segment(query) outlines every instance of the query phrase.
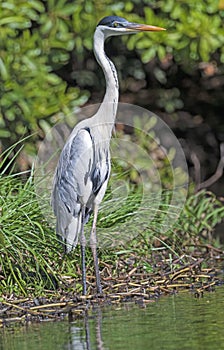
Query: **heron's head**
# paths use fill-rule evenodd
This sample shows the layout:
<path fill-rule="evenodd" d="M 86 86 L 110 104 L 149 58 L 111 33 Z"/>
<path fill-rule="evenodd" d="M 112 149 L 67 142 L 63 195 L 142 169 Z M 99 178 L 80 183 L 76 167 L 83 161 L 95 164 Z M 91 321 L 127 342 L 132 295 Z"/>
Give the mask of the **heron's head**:
<path fill-rule="evenodd" d="M 121 17 L 115 16 L 108 16 L 106 17 L 105 17 L 98 23 L 97 28 L 102 29 L 100 30 L 104 33 L 105 37 L 127 34 L 134 34 L 139 32 L 148 31 L 164 31 L 165 29 L 160 27 L 149 25 L 141 24 L 130 22 L 125 19 Z"/>

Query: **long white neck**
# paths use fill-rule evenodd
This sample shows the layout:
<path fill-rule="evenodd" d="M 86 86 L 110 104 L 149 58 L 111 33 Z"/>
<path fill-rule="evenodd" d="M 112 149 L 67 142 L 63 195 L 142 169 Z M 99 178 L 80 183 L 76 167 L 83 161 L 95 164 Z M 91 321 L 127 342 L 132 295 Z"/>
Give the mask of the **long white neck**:
<path fill-rule="evenodd" d="M 104 44 L 105 38 L 103 33 L 100 28 L 97 28 L 94 34 L 94 53 L 97 60 L 99 64 L 103 70 L 106 82 L 106 92 L 102 103 L 97 113 L 98 117 L 99 115 L 103 123 L 106 123 L 108 126 L 111 125 L 110 133 L 114 125 L 115 120 L 117 111 L 118 100 L 119 94 L 119 86 L 117 74 L 116 69 L 114 65 L 111 61 L 106 55 L 104 49 Z"/>

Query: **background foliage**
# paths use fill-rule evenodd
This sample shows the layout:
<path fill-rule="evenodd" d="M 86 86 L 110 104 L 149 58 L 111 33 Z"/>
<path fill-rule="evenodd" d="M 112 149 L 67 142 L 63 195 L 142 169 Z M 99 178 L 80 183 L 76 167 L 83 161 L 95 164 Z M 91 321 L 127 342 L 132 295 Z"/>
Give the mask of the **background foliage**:
<path fill-rule="evenodd" d="M 186 96 L 186 91 L 189 77 L 193 80 L 203 76 L 207 79 L 214 76 L 219 78 L 223 73 L 224 51 L 224 30 L 223 26 L 224 4 L 222 0 L 191 1 L 183 0 L 176 1 L 172 0 L 163 1 L 147 0 L 119 1 L 115 2 L 108 0 L 101 2 L 94 0 L 78 1 L 62 0 L 9 0 L 1 1 L 0 22 L 0 73 L 1 77 L 0 94 L 0 128 L 1 146 L 5 149 L 27 133 L 37 133 L 41 137 L 48 127 L 72 112 L 75 106 L 84 104 L 91 97 L 90 102 L 99 102 L 102 95 L 103 75 L 92 54 L 92 36 L 97 23 L 102 16 L 114 14 L 126 17 L 131 21 L 144 22 L 166 27 L 167 31 L 158 35 L 150 34 L 119 38 L 115 38 L 106 46 L 122 76 L 121 91 L 128 101 L 149 106 L 153 109 L 172 113 L 191 106 Z M 216 107 L 221 100 L 218 95 L 213 103 Z M 181 96 L 184 87 L 185 97 Z M 148 99 L 147 90 L 152 98 Z M 29 147 L 33 149 L 33 144 L 29 143 Z M 185 83 L 180 87 L 180 81 Z M 193 112 L 199 113 L 200 109 Z"/>

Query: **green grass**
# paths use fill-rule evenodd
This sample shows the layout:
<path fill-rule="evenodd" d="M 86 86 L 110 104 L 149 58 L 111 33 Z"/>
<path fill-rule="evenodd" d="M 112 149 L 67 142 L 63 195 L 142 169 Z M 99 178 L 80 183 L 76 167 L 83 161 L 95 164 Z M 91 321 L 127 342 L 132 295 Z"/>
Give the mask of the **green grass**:
<path fill-rule="evenodd" d="M 1 195 L 0 200 L 1 211 L 0 222 L 1 231 L 0 232 L 0 263 L 2 267 L 2 275 L 1 286 L 10 292 L 16 291 L 20 291 L 25 295 L 27 291 L 26 281 L 32 281 L 35 287 L 41 287 L 51 284 L 52 279 L 50 277 L 55 275 L 55 268 L 52 263 L 53 260 L 56 266 L 59 257 L 55 248 L 57 243 L 54 234 L 40 214 L 38 203 L 34 192 L 34 188 L 31 179 L 24 182 L 12 176 L 0 178 Z"/>
<path fill-rule="evenodd" d="M 45 289 L 52 290 L 60 288 L 60 280 L 67 280 L 63 276 L 77 277 L 77 267 L 80 266 L 79 249 L 63 259 L 63 250 L 58 241 L 54 231 L 45 220 L 41 213 L 31 177 L 24 182 L 20 178 L 10 175 L 0 177 L 0 186 L 1 190 L 0 201 L 1 214 L 0 219 L 0 262 L 1 270 L 0 274 L 1 282 L 0 289 L 2 293 L 24 294 L 22 295 L 42 293 Z M 132 253 L 139 255 L 139 264 L 143 257 L 149 258 L 151 252 L 156 250 L 167 250 L 174 255 L 182 254 L 185 243 L 205 232 L 211 232 L 214 227 L 224 216 L 224 208 L 212 193 L 202 192 L 187 199 L 185 208 L 178 221 L 169 232 L 161 233 L 158 229 L 160 222 L 159 214 L 138 234 L 128 241 L 115 246 L 111 249 L 105 248 L 100 251 L 100 260 L 114 264 L 121 256 L 127 258 Z M 117 207 L 111 218 L 107 218 L 107 227 L 115 229 L 117 221 L 126 219 L 121 205 L 121 213 Z M 137 194 L 135 203 L 133 194 L 130 200 L 130 214 L 134 205 L 140 201 Z M 92 259 L 89 253 L 86 261 L 92 271 Z M 105 222 L 101 228 L 102 213 L 99 222 L 99 229 L 105 230 Z M 75 289 L 80 290 L 79 283 Z M 158 245 L 154 245 L 156 239 Z M 148 262 L 144 261 L 146 267 Z"/>
<path fill-rule="evenodd" d="M 174 219 L 178 212 L 178 208 L 171 204 L 171 193 L 167 189 L 161 192 L 158 199 L 155 195 L 150 198 L 145 197 L 142 203 L 142 188 L 129 183 L 125 197 L 118 187 L 115 187 L 119 195 L 111 191 L 115 179 L 112 175 L 109 189 L 102 204 L 98 222 L 98 230 L 100 243 L 108 239 L 109 245 L 103 245 L 99 252 L 101 264 L 110 264 L 115 274 L 123 271 L 118 271 L 119 261 L 129 261 L 130 257 L 134 257 L 136 266 L 146 271 L 152 271 L 151 256 L 157 252 L 166 252 L 172 264 L 172 258 L 191 251 L 188 247 L 192 247 L 198 242 L 207 242 L 214 228 L 224 217 L 224 208 L 222 204 L 212 193 L 204 191 L 189 196 L 178 220 L 170 226 L 168 231 L 164 230 L 164 221 L 169 211 L 169 217 Z M 57 240 L 54 229 L 48 223 L 39 206 L 39 202 L 35 190 L 32 171 L 25 180 L 20 174 L 11 174 L 7 175 L 4 171 L 0 178 L 0 291 L 2 295 L 43 295 L 48 291 L 54 293 L 58 290 L 81 292 L 80 279 L 80 256 L 78 247 L 73 253 L 67 256 L 63 256 L 63 248 Z M 87 274 L 93 274 L 93 263 L 89 249 L 87 249 Z M 150 212 L 156 211 L 150 220 L 147 215 L 146 206 L 150 207 Z M 10 154 L 6 153 L 2 157 L 2 166 L 6 164 L 5 159 Z M 91 221 L 87 226 L 87 232 L 90 228 Z M 116 241 L 116 233 L 119 239 Z"/>

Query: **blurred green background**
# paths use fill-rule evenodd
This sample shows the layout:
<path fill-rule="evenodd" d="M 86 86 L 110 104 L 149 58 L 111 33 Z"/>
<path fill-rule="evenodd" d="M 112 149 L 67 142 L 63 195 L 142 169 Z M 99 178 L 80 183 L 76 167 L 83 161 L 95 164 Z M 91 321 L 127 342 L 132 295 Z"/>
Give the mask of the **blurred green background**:
<path fill-rule="evenodd" d="M 64 0 L 2 0 L 0 4 L 0 74 L 1 78 L 0 91 L 0 148 L 4 150 L 25 136 L 33 134 L 32 138 L 28 140 L 18 159 L 18 163 L 21 170 L 27 169 L 31 166 L 38 141 L 42 139 L 51 126 L 65 118 L 69 120 L 75 107 L 102 101 L 105 83 L 101 69 L 96 62 L 92 50 L 92 40 L 95 26 L 102 17 L 114 14 L 124 17 L 131 21 L 143 22 L 168 28 L 166 32 L 113 38 L 106 45 L 106 51 L 117 67 L 120 80 L 120 101 L 142 106 L 155 112 L 165 120 L 179 138 L 187 157 L 192 177 L 194 178 L 195 165 L 192 159 L 192 154 L 196 154 L 201 166 L 202 179 L 207 178 L 215 172 L 220 156 L 220 145 L 224 140 L 224 129 L 223 116 L 224 100 L 223 96 L 224 86 L 224 0 L 168 0 L 164 1 L 150 0 L 116 1 L 78 0 L 74 1 Z"/>

